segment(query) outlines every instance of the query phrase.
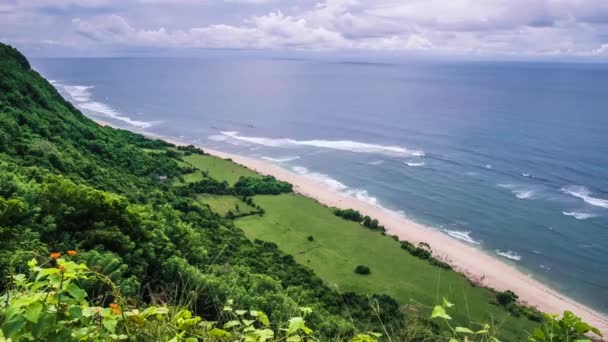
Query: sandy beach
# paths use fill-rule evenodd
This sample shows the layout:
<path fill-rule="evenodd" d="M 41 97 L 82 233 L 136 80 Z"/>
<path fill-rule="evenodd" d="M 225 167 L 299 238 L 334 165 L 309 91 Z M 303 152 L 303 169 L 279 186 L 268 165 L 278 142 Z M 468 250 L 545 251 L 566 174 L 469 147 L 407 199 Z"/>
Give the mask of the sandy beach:
<path fill-rule="evenodd" d="M 351 208 L 376 219 L 387 228 L 387 235 L 397 235 L 400 240 L 406 240 L 413 243 L 426 242 L 431 246 L 434 256 L 447 262 L 456 270 L 480 285 L 501 291 L 510 290 L 518 294 L 520 303 L 532 306 L 544 312 L 552 314 L 560 314 L 567 310 L 572 311 L 586 322 L 599 329 L 604 335 L 608 335 L 608 316 L 588 307 L 536 280 L 529 275 L 500 260 L 480 249 L 451 237 L 441 232 L 408 219 L 400 214 L 329 189 L 323 184 L 305 175 L 300 175 L 274 164 L 256 159 L 211 149 L 197 145 L 209 154 L 232 161 L 264 175 L 269 175 L 292 184 L 295 192 L 314 199 L 323 205 L 345 209 Z M 147 134 L 152 138 L 157 138 L 179 145 L 188 145 L 189 143 L 170 138 Z M 111 126 L 108 122 L 96 121 L 101 125 Z"/>
<path fill-rule="evenodd" d="M 608 334 L 608 317 L 552 289 L 519 270 L 501 261 L 479 249 L 457 240 L 441 232 L 419 224 L 402 216 L 397 213 L 331 190 L 311 178 L 294 173 L 279 166 L 255 159 L 210 149 L 200 146 L 208 153 L 223 158 L 229 158 L 237 163 L 262 174 L 271 175 L 279 179 L 293 184 L 296 192 L 314 199 L 323 204 L 332 207 L 356 209 L 365 215 L 376 218 L 387 228 L 387 234 L 396 235 L 402 240 L 407 240 L 414 243 L 425 242 L 430 244 L 436 256 L 451 264 L 455 269 L 481 285 L 502 291 L 507 290 L 512 290 L 519 296 L 520 302 L 536 307 L 542 311 L 553 314 L 569 310 L 582 317 L 585 321 L 601 330 L 603 334 Z"/>

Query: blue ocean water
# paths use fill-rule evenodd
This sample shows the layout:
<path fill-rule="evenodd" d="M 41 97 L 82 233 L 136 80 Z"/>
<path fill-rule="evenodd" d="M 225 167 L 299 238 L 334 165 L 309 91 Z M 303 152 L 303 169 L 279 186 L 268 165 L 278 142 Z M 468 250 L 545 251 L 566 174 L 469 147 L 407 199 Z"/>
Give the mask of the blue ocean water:
<path fill-rule="evenodd" d="M 266 160 L 322 182 L 334 189 L 402 214 L 502 258 L 568 295 L 602 311 L 608 312 L 608 64 L 420 62 L 399 64 L 345 63 L 297 60 L 213 59 L 147 59 L 53 59 L 33 60 L 34 67 L 53 82 L 64 95 L 88 115 L 130 129 L 173 137 L 218 149 Z"/>

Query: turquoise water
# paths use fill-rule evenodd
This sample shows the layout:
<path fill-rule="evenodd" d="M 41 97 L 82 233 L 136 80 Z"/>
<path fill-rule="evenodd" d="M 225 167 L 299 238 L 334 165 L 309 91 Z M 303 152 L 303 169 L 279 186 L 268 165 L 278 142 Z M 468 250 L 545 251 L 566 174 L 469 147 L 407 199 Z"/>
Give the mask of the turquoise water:
<path fill-rule="evenodd" d="M 282 60 L 214 59 L 49 59 L 33 61 L 34 67 L 53 82 L 62 93 L 88 115 L 131 129 L 160 134 L 272 162 L 326 184 L 330 188 L 393 210 L 495 255 L 575 298 L 608 313 L 608 95 L 608 65 L 590 64 L 499 63 L 451 63 L 372 64 Z"/>

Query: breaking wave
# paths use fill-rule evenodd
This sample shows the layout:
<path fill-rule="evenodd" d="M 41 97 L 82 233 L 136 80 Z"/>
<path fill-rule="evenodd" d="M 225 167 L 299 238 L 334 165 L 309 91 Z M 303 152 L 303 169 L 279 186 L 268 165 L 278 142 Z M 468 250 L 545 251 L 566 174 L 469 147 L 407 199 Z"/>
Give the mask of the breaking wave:
<path fill-rule="evenodd" d="M 470 236 L 472 232 L 468 231 L 461 231 L 449 230 L 445 230 L 445 231 L 448 235 L 452 237 L 466 242 L 471 244 L 480 245 L 481 243 L 475 240 Z"/>
<path fill-rule="evenodd" d="M 369 165 L 379 165 L 383 163 L 385 161 L 383 160 L 376 160 L 368 162 Z"/>
<path fill-rule="evenodd" d="M 94 86 L 68 85 L 54 81 L 52 84 L 67 95 L 74 103 L 78 108 L 93 115 L 99 115 L 104 116 L 127 123 L 128 124 L 140 128 L 146 128 L 151 127 L 152 123 L 132 119 L 120 113 L 107 104 L 93 100 L 91 90 Z"/>
<path fill-rule="evenodd" d="M 568 186 L 570 187 L 565 187 L 560 190 L 565 193 L 570 195 L 581 199 L 585 202 L 591 205 L 608 209 L 608 200 L 595 197 L 591 196 L 592 192 L 584 186 Z"/>
<path fill-rule="evenodd" d="M 425 156 L 423 151 L 410 150 L 399 146 L 389 146 L 366 143 L 346 140 L 339 140 L 335 141 L 327 140 L 298 140 L 283 138 L 278 139 L 262 137 L 252 137 L 242 136 L 233 131 L 223 131 L 221 134 L 230 138 L 251 143 L 272 147 L 283 147 L 306 146 L 347 151 L 358 153 L 376 153 L 392 155 L 402 155 Z"/>
<path fill-rule="evenodd" d="M 589 213 L 579 212 L 569 212 L 563 211 L 562 213 L 563 215 L 573 217 L 578 220 L 583 220 L 591 218 L 598 216 L 597 215 Z"/>
<path fill-rule="evenodd" d="M 522 259 L 522 257 L 513 251 L 509 250 L 504 252 L 497 249 L 495 252 L 496 252 L 496 254 L 509 259 L 518 261 Z"/>
<path fill-rule="evenodd" d="M 262 156 L 261 158 L 272 162 L 279 163 L 284 163 L 296 160 L 301 158 L 298 156 L 290 156 L 273 158 L 273 157 Z"/>
<path fill-rule="evenodd" d="M 414 167 L 420 167 L 425 165 L 425 163 L 423 162 L 405 162 L 404 160 L 404 162 L 407 166 Z"/>
<path fill-rule="evenodd" d="M 522 199 L 532 199 L 536 194 L 536 190 L 532 189 L 529 189 L 522 186 L 511 184 L 499 184 L 496 186 L 503 188 L 509 189 L 517 198 Z"/>
<path fill-rule="evenodd" d="M 344 184 L 336 180 L 325 174 L 320 173 L 311 171 L 305 167 L 299 166 L 295 166 L 291 168 L 295 173 L 314 180 L 319 183 L 323 184 L 327 186 L 332 190 L 346 195 L 355 198 L 359 200 L 378 207 L 382 207 L 376 197 L 370 196 L 367 190 L 354 188 L 351 188 Z"/>

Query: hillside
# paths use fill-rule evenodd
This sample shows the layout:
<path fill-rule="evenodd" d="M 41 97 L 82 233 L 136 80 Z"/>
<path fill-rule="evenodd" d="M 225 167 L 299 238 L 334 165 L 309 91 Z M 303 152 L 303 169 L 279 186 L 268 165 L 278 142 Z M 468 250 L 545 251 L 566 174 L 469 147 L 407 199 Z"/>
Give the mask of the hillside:
<path fill-rule="evenodd" d="M 526 319 L 527 311 L 507 310 L 496 303 L 494 292 L 475 287 L 458 274 L 431 264 L 407 253 L 389 238 L 332 215 L 329 209 L 291 193 L 291 185 L 250 171 L 228 161 L 213 157 L 194 147 L 179 147 L 126 131 L 100 126 L 86 117 L 61 97 L 54 87 L 32 69 L 24 56 L 11 47 L 0 44 L 0 237 L 4 242 L 0 255 L 1 287 L 8 303 L 16 281 L 11 275 L 28 272 L 28 260 L 53 265 L 47 256 L 56 251 L 77 251 L 70 259 L 106 276 L 107 282 L 82 281 L 77 283 L 87 292 L 90 306 L 106 307 L 119 298 L 132 308 L 160 305 L 187 308 L 204 320 L 231 323 L 224 314 L 224 306 L 266 312 L 278 335 L 283 322 L 292 322 L 303 306 L 307 308 L 306 324 L 311 327 L 317 340 L 348 340 L 360 333 L 374 331 L 396 340 L 436 340 L 449 333 L 445 325 L 428 319 L 432 306 L 441 302 L 443 296 L 454 297 L 457 323 L 467 326 L 489 322 L 506 341 L 525 338 L 537 323 Z M 365 278 L 352 272 L 355 265 L 335 263 L 340 241 L 344 243 L 345 253 L 361 248 L 360 262 L 372 264 L 372 276 Z M 305 256 L 298 252 L 307 243 L 333 246 Z M 351 240 L 321 230 L 324 224 L 340 228 Z M 3 322 L 4 335 L 25 328 L 26 320 L 22 325 Z M 391 262 L 406 266 L 398 271 L 413 270 L 408 274 L 393 274 L 395 280 L 390 280 Z M 368 240 L 374 242 L 378 255 L 364 248 Z M 1 315 L 10 316 L 11 306 L 5 306 Z M 58 318 L 62 307 L 56 302 L 55 314 Z M 287 227 L 285 234 L 276 234 L 280 227 Z M 304 240 L 310 234 L 318 242 Z"/>

